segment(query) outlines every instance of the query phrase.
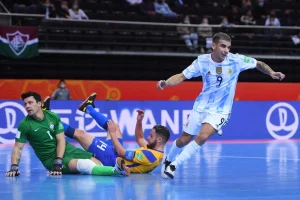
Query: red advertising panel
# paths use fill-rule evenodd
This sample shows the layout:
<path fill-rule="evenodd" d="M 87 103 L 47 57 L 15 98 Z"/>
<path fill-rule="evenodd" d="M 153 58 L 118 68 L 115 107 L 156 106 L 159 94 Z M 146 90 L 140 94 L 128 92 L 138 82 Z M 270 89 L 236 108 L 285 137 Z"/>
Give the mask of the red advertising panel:
<path fill-rule="evenodd" d="M 165 88 L 162 92 L 156 89 L 156 81 L 115 81 L 85 80 L 66 80 L 67 87 L 70 91 L 73 100 L 84 100 L 91 92 L 96 92 L 98 95 L 97 99 L 100 100 L 108 99 L 113 100 L 194 100 L 200 92 L 202 88 L 202 82 L 184 82 L 174 87 Z M 300 100 L 300 83 L 246 83 L 242 82 L 237 84 L 237 88 L 235 98 L 235 100 L 277 100 L 281 101 L 294 100 Z M 59 80 L 25 80 L 3 79 L 0 82 L 0 99 L 20 99 L 20 94 L 27 91 L 35 91 L 41 94 L 43 99 L 46 96 L 51 96 L 52 94 L 58 86 Z"/>

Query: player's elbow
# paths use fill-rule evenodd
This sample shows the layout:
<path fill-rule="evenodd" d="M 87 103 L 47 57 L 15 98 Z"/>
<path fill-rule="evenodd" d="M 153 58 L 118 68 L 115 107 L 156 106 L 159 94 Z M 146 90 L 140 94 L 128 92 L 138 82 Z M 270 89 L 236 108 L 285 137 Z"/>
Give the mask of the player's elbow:
<path fill-rule="evenodd" d="M 186 78 L 183 73 L 180 73 L 179 76 L 181 82 L 185 80 Z"/>

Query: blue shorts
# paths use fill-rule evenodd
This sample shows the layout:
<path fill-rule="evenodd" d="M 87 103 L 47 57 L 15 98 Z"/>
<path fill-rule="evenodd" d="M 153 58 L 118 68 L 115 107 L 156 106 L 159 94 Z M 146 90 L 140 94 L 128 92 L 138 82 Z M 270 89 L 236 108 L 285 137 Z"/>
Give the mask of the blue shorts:
<path fill-rule="evenodd" d="M 88 152 L 93 153 L 95 158 L 96 158 L 101 161 L 101 163 L 105 166 L 115 166 L 116 160 L 116 159 L 118 156 L 116 151 L 112 143 L 112 142 L 111 138 L 110 140 L 103 141 L 98 138 L 95 137 L 92 142 L 88 149 Z M 123 139 L 118 138 L 119 142 L 123 145 Z"/>

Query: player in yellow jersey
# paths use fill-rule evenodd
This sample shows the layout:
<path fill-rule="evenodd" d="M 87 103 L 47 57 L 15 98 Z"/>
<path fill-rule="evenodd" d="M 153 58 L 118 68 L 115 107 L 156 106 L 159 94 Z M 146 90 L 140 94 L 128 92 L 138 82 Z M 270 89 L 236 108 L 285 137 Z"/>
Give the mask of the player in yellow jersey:
<path fill-rule="evenodd" d="M 155 125 L 151 131 L 149 136 L 145 140 L 142 125 L 142 121 L 145 113 L 141 110 L 138 111 L 137 121 L 135 131 L 136 141 L 140 147 L 132 151 L 126 150 L 124 149 L 123 144 L 122 135 L 118 125 L 108 119 L 103 115 L 95 110 L 94 101 L 96 97 L 96 93 L 93 93 L 80 105 L 78 109 L 91 115 L 101 127 L 108 131 L 106 141 L 100 140 L 100 139 L 88 134 L 82 130 L 72 128 L 67 124 L 63 123 L 65 135 L 78 141 L 85 150 L 94 154 L 95 158 L 99 159 L 105 166 L 115 166 L 116 158 L 119 157 L 124 158 L 125 164 L 130 170 L 131 173 L 146 173 L 151 171 L 157 167 L 162 161 L 164 154 L 164 147 L 170 136 L 170 132 L 165 126 L 159 125 Z M 44 103 L 44 107 L 49 110 L 50 100 L 48 97 Z"/>

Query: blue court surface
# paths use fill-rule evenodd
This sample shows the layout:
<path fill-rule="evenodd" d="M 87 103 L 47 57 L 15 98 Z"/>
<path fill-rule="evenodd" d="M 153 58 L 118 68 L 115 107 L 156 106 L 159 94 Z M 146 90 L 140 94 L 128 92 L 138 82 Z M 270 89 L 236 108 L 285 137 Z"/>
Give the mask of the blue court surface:
<path fill-rule="evenodd" d="M 0 145 L 0 174 L 2 177 L 0 180 L 0 200 L 32 200 L 36 199 L 41 200 L 73 200 L 77 199 L 88 200 L 108 200 L 113 199 L 120 200 L 124 199 L 129 200 L 147 200 L 158 200 L 162 199 L 173 200 L 209 199 L 210 200 L 220 199 L 225 200 L 242 200 L 246 199 L 253 200 L 300 200 L 300 167 L 299 156 L 300 142 L 246 142 L 237 142 L 209 143 L 204 145 L 200 153 L 194 156 L 186 163 L 182 167 L 178 169 L 174 180 L 165 180 L 160 177 L 160 167 L 148 174 L 133 174 L 129 177 L 105 177 L 85 175 L 64 175 L 60 177 L 50 177 L 35 156 L 30 146 L 26 146 L 23 151 L 20 166 L 21 176 L 16 178 L 12 177 L 5 177 L 5 173 L 10 167 L 10 162 L 12 146 Z M 126 149 L 132 149 L 136 147 L 135 144 L 129 143 L 125 144 Z M 171 145 L 167 144 L 167 152 Z"/>

